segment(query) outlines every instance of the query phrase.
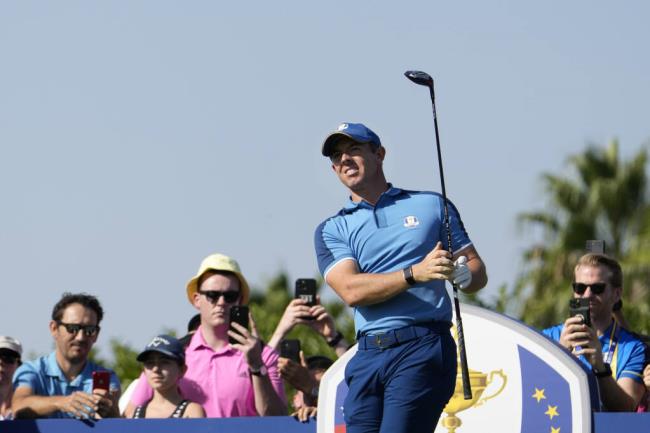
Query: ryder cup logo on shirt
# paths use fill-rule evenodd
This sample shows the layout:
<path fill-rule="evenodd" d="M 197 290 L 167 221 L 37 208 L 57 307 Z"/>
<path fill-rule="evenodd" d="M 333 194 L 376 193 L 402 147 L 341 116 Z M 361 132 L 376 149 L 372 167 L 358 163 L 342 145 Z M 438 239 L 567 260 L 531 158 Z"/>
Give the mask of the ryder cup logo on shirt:
<path fill-rule="evenodd" d="M 419 220 L 414 216 L 408 216 L 404 218 L 404 227 L 409 228 L 413 228 L 418 226 L 419 224 Z"/>

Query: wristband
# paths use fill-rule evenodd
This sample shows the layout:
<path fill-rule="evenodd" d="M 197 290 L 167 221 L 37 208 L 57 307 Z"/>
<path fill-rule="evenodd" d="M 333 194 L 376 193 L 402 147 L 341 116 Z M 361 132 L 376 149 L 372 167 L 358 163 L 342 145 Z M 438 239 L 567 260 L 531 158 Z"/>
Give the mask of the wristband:
<path fill-rule="evenodd" d="M 403 274 L 406 281 L 410 286 L 416 285 L 416 281 L 413 276 L 412 265 L 408 267 L 403 269 Z"/>
<path fill-rule="evenodd" d="M 336 347 L 342 339 L 343 338 L 343 334 L 342 333 L 337 331 L 336 335 L 330 340 L 328 341 L 326 341 L 329 347 Z"/>

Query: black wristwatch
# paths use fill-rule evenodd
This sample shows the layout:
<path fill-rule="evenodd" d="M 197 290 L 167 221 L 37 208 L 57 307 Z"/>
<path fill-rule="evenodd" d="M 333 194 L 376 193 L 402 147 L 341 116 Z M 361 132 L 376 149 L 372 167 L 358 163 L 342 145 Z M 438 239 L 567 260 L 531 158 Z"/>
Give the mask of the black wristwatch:
<path fill-rule="evenodd" d="M 408 267 L 403 269 L 403 274 L 406 281 L 410 286 L 412 286 L 416 284 L 416 280 L 414 279 L 413 274 L 412 265 Z"/>
<path fill-rule="evenodd" d="M 260 368 L 254 369 L 250 367 L 249 366 L 249 371 L 251 375 L 258 376 L 266 376 L 268 375 L 268 371 L 266 366 L 263 363 Z"/>
<path fill-rule="evenodd" d="M 611 366 L 609 364 L 605 363 L 604 364 L 604 368 L 601 372 L 592 367 L 592 371 L 597 378 L 603 378 L 611 376 L 612 374 Z"/>
<path fill-rule="evenodd" d="M 342 339 L 343 338 L 343 334 L 341 332 L 337 331 L 335 336 L 330 340 L 328 342 L 326 339 L 328 346 L 332 347 L 336 347 Z"/>

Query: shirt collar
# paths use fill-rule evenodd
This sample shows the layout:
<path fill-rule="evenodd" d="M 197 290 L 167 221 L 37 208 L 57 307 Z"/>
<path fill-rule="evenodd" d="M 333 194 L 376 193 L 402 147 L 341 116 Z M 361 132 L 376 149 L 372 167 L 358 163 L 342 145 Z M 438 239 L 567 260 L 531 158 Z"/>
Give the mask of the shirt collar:
<path fill-rule="evenodd" d="M 45 370 L 46 375 L 57 378 L 61 381 L 69 382 L 70 386 L 80 386 L 82 381 L 84 377 L 89 377 L 91 373 L 90 372 L 92 369 L 91 362 L 87 360 L 82 371 L 76 376 L 74 380 L 69 381 L 62 371 L 57 361 L 56 356 L 56 350 L 47 356 Z"/>
<path fill-rule="evenodd" d="M 192 352 L 200 350 L 209 350 L 217 354 L 224 353 L 228 351 L 235 350 L 228 344 L 223 348 L 215 352 L 206 342 L 202 334 L 201 326 L 199 327 L 193 336 L 185 352 Z"/>
<path fill-rule="evenodd" d="M 348 201 L 344 207 L 344 211 L 352 211 L 360 207 L 365 207 L 370 208 L 375 207 L 363 200 L 359 202 L 354 202 L 350 196 L 348 199 Z M 391 197 L 394 197 L 402 193 L 404 191 L 402 189 L 394 187 L 391 183 L 388 183 L 388 189 L 382 193 L 380 197 L 377 201 L 378 204 L 383 196 Z"/>

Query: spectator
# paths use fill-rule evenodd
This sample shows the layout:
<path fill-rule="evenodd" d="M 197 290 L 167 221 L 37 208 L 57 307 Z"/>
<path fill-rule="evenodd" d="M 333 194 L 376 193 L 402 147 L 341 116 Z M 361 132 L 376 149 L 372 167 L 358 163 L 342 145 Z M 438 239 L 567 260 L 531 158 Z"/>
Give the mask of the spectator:
<path fill-rule="evenodd" d="M 587 366 L 591 368 L 597 379 L 604 408 L 608 411 L 635 411 L 645 391 L 642 374 L 645 358 L 645 344 L 613 319 L 613 307 L 620 300 L 623 284 L 622 269 L 617 261 L 603 254 L 590 253 L 582 256 L 574 268 L 573 297 L 589 299 L 591 327 L 587 326 L 580 316 L 569 317 L 564 323 L 544 330 L 543 333 L 569 350 Z"/>
<path fill-rule="evenodd" d="M 239 327 L 239 333 L 229 330 L 229 310 L 232 305 L 248 303 L 250 289 L 236 261 L 222 254 L 213 254 L 204 259 L 197 274 L 187 283 L 187 298 L 200 313 L 201 323 L 185 352 L 187 371 L 179 383 L 182 396 L 203 406 L 208 417 L 225 417 L 283 415 L 287 413 L 282 382 L 277 369 L 278 352 L 262 343 L 258 336 L 252 315 L 250 319 L 252 331 Z M 126 416 L 132 416 L 135 407 L 153 398 L 151 387 L 141 379 L 126 410 Z M 230 345 L 228 340 L 229 334 L 240 343 Z"/>
<path fill-rule="evenodd" d="M 200 418 L 205 417 L 205 412 L 200 405 L 183 398 L 178 390 L 178 382 L 186 370 L 184 348 L 179 340 L 167 335 L 159 335 L 153 339 L 137 357 L 138 361 L 143 362 L 145 375 L 149 385 L 153 390 L 153 396 L 150 401 L 136 408 L 133 418 Z"/>
<path fill-rule="evenodd" d="M 300 324 L 309 326 L 322 336 L 329 346 L 333 348 L 338 356 L 342 356 L 347 351 L 348 345 L 343 336 L 340 332 L 336 330 L 334 322 L 332 318 L 320 303 L 320 299 L 317 295 L 318 304 L 308 308 L 305 300 L 298 298 L 292 300 L 286 308 L 268 344 L 272 348 L 277 350 L 279 343 L 296 325 Z"/>
<path fill-rule="evenodd" d="M 300 365 L 289 359 L 280 358 L 279 363 L 279 368 L 281 376 L 291 384 L 297 391 L 294 397 L 293 402 L 294 412 L 291 414 L 302 422 L 306 422 L 310 418 L 315 418 L 317 413 L 318 397 L 319 388 L 321 379 L 326 370 L 333 364 L 332 360 L 325 356 L 317 355 L 309 357 L 305 362 L 303 353 L 300 351 L 301 361 Z"/>
<path fill-rule="evenodd" d="M 18 369 L 13 378 L 14 394 L 12 404 L 16 418 L 34 418 L 39 417 L 62 418 L 95 418 L 119 416 L 117 402 L 119 398 L 120 386 L 118 379 L 114 372 L 106 369 L 88 360 L 90 351 L 97 340 L 103 315 L 103 310 L 97 298 L 92 295 L 64 293 L 59 302 L 54 306 L 49 328 L 55 343 L 55 351 L 48 355 L 23 364 Z M 110 391 L 99 389 L 93 389 L 92 373 L 96 371 L 110 371 Z"/>
<path fill-rule="evenodd" d="M 8 336 L 0 336 L 0 421 L 13 419 L 13 415 L 11 407 L 13 393 L 12 378 L 16 370 L 21 363 L 22 347 L 21 343 L 17 340 Z"/>
<path fill-rule="evenodd" d="M 144 371 L 142 375 L 132 380 L 124 391 L 123 391 L 119 401 L 119 410 L 122 415 L 124 415 L 131 397 L 137 386 L 142 376 L 144 376 Z M 187 334 L 178 339 L 184 349 L 189 344 L 193 335 L 200 324 L 200 315 L 196 314 L 189 320 L 187 327 Z"/>

